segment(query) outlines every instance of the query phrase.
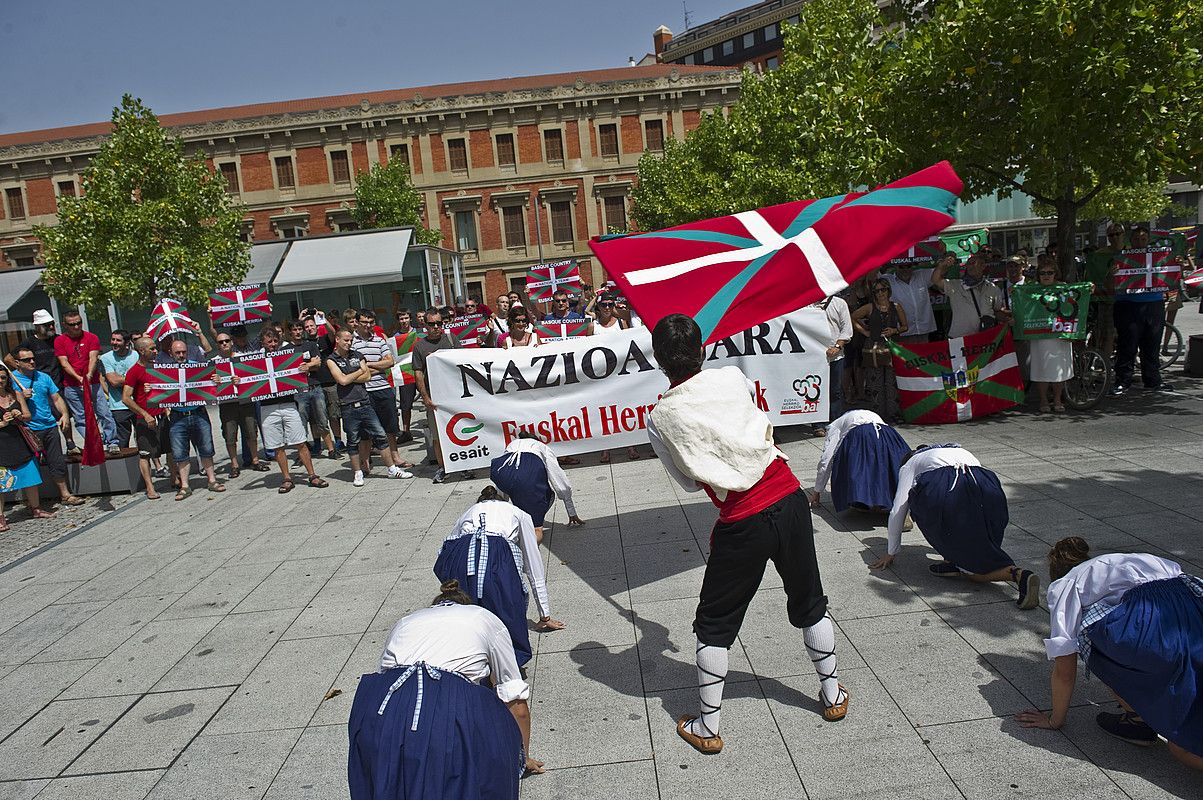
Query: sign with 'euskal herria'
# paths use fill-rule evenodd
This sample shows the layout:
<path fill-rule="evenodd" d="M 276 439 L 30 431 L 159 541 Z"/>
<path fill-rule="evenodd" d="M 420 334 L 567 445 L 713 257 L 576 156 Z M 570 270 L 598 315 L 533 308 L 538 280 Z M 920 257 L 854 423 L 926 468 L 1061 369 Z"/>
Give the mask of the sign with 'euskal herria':
<path fill-rule="evenodd" d="M 523 430 L 532 432 L 560 456 L 646 443 L 648 417 L 668 383 L 652 355 L 650 330 L 641 327 L 601 336 L 583 336 L 533 347 L 442 350 L 427 357 L 427 370 L 440 438 L 448 472 L 486 467 Z M 824 311 L 808 307 L 706 346 L 705 369 L 736 365 L 747 375 L 755 401 L 776 426 L 827 421 L 829 393 L 825 342 L 831 337 Z M 716 405 L 715 415 L 724 411 Z"/>

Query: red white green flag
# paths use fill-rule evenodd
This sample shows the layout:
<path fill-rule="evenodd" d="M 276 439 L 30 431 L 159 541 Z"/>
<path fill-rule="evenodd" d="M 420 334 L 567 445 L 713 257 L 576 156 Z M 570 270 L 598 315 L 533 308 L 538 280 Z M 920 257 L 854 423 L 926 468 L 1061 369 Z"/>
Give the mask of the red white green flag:
<path fill-rule="evenodd" d="M 419 333 L 412 329 L 406 334 L 395 334 L 389 339 L 394 355 L 394 365 L 392 369 L 392 376 L 394 380 L 394 385 L 407 385 L 416 383 L 412 362 L 414 348 L 419 338 Z"/>
<path fill-rule="evenodd" d="M 590 331 L 591 319 L 573 319 L 549 318 L 535 324 L 535 330 L 540 342 L 558 341 L 575 337 L 588 335 Z"/>
<path fill-rule="evenodd" d="M 526 277 L 526 291 L 531 299 L 537 301 L 549 301 L 555 292 L 564 291 L 573 296 L 580 294 L 582 289 L 578 265 L 574 260 L 566 260 L 552 263 L 536 265 L 528 269 Z"/>
<path fill-rule="evenodd" d="M 972 335 L 933 343 L 903 345 L 890 341 L 902 415 L 907 422 L 919 424 L 938 424 L 962 422 L 994 413 L 1024 402 L 1025 392 L 1009 327 L 1000 325 Z"/>
<path fill-rule="evenodd" d="M 189 316 L 187 311 L 180 302 L 170 299 L 162 299 L 155 305 L 146 331 L 146 335 L 156 341 L 175 333 L 181 332 L 195 334 L 199 334 L 200 330 L 199 325 Z"/>
<path fill-rule="evenodd" d="M 1169 291 L 1175 289 L 1181 272 L 1181 265 L 1172 248 L 1166 247 L 1150 247 L 1123 250 L 1114 257 L 1118 267 L 1115 272 L 1115 294 L 1132 294 Z"/>
<path fill-rule="evenodd" d="M 211 321 L 215 327 L 228 327 L 271 320 L 272 306 L 268 296 L 267 284 L 260 283 L 220 288 L 213 291 L 209 295 Z"/>
<path fill-rule="evenodd" d="M 694 317 L 707 344 L 725 338 L 844 290 L 849 283 L 954 223 L 952 210 L 964 185 L 950 165 L 943 162 L 872 191 L 777 205 L 647 233 L 593 238 L 589 245 L 647 326 L 652 327 L 667 314 L 679 313 Z"/>
<path fill-rule="evenodd" d="M 159 408 L 174 408 L 199 405 L 218 402 L 213 376 L 214 372 L 214 365 L 189 362 L 177 364 L 157 364 L 147 370 L 149 391 L 148 402 L 151 406 Z"/>
<path fill-rule="evenodd" d="M 888 267 L 908 266 L 913 267 L 926 267 L 932 265 L 946 250 L 945 242 L 939 237 L 931 237 L 917 243 L 887 262 Z"/>
<path fill-rule="evenodd" d="M 489 320 L 482 314 L 469 315 L 454 317 L 445 327 L 446 332 L 454 338 L 461 348 L 476 348 L 480 346 L 479 341 L 480 335 L 489 333 Z"/>
<path fill-rule="evenodd" d="M 263 400 L 295 394 L 308 388 L 305 352 L 290 348 L 249 357 L 241 357 L 232 363 L 237 383 L 237 395 L 239 399 Z"/>

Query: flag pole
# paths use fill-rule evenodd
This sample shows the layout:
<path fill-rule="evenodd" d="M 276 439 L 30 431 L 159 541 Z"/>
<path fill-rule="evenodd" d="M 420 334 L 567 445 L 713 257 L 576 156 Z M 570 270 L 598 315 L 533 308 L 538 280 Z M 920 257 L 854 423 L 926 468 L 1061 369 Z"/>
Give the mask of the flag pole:
<path fill-rule="evenodd" d="M 544 262 L 542 244 L 542 230 L 539 197 L 537 190 L 534 190 L 534 206 L 536 221 L 536 238 L 538 257 L 538 264 L 541 268 Z M 547 301 L 543 301 L 545 305 Z"/>

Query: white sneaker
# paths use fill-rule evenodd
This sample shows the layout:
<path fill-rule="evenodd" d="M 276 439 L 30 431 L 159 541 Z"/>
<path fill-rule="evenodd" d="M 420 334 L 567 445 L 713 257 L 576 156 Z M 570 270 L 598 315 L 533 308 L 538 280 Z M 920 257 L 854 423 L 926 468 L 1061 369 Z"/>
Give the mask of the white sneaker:
<path fill-rule="evenodd" d="M 415 477 L 412 473 L 400 467 L 394 465 L 388 469 L 388 476 L 391 478 L 398 478 L 407 479 Z"/>
<path fill-rule="evenodd" d="M 360 487 L 364 486 L 364 475 L 362 471 L 355 471 L 353 479 L 353 486 Z"/>

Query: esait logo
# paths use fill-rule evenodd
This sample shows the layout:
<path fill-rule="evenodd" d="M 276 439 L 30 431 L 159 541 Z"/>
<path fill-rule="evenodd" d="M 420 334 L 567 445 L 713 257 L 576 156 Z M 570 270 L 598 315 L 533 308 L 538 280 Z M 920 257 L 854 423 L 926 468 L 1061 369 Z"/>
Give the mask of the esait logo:
<path fill-rule="evenodd" d="M 452 416 L 447 423 L 446 430 L 448 440 L 460 447 L 466 447 L 476 442 L 479 437 L 474 435 L 484 427 L 483 423 L 476 422 L 475 416 L 470 413 L 459 413 Z"/>

